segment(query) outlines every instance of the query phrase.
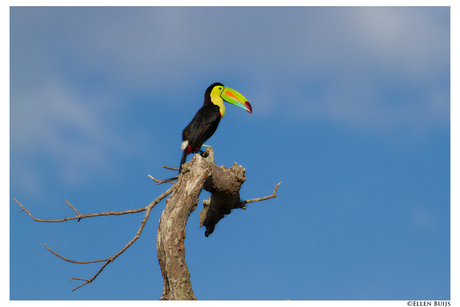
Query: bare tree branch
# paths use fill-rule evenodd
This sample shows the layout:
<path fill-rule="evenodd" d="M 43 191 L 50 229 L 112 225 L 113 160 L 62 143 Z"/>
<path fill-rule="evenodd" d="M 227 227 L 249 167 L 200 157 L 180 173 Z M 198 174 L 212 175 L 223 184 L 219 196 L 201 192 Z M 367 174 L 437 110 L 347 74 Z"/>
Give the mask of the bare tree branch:
<path fill-rule="evenodd" d="M 173 181 L 178 179 L 178 176 L 173 177 L 168 179 L 162 180 L 156 179 L 150 175 L 148 175 L 149 177 L 150 178 L 157 183 L 157 185 L 170 182 L 170 183 L 174 183 L 175 182 Z M 169 170 L 177 171 L 180 169 L 178 168 L 171 167 L 164 165 L 162 165 L 162 167 Z"/>
<path fill-rule="evenodd" d="M 100 262 L 105 262 L 95 275 L 89 279 L 86 279 L 73 277 L 69 280 L 79 280 L 85 282 L 72 290 L 74 291 L 87 284 L 91 283 L 102 271 L 105 267 L 119 256 L 135 242 L 139 238 L 150 215 L 150 213 L 154 206 L 176 189 L 175 184 L 166 191 L 160 195 L 160 196 L 147 206 L 137 209 L 131 210 L 107 212 L 88 214 L 85 215 L 81 214 L 67 201 L 66 202 L 78 215 L 74 217 L 66 218 L 58 220 L 45 220 L 36 218 L 15 199 L 14 199 L 22 209 L 20 212 L 24 211 L 34 220 L 40 222 L 62 222 L 77 219 L 99 216 L 116 215 L 121 215 L 141 212 L 146 210 L 146 213 L 136 234 L 133 239 L 129 242 L 118 252 L 115 255 L 105 259 L 94 260 L 90 261 L 78 261 L 69 259 L 60 255 L 56 252 L 52 250 L 45 244 L 46 248 L 52 253 L 61 259 L 68 262 L 79 264 L 86 264 Z"/>
<path fill-rule="evenodd" d="M 68 205 L 79 215 L 81 215 L 70 203 L 66 200 L 67 205 Z"/>
<path fill-rule="evenodd" d="M 70 280 L 79 280 L 84 281 L 86 282 L 78 286 L 71 290 L 74 291 L 78 289 L 87 284 L 91 283 L 102 271 L 111 261 L 108 261 L 103 264 L 103 265 L 93 277 L 89 279 L 77 278 L 71 277 Z"/>
<path fill-rule="evenodd" d="M 77 216 L 69 217 L 61 219 L 53 220 L 47 220 L 36 218 L 26 209 L 14 198 L 13 197 L 14 201 L 23 209 L 20 212 L 24 211 L 34 220 L 38 222 L 43 222 L 52 223 L 63 222 L 76 219 L 81 219 L 85 218 L 103 216 L 116 215 L 120 215 L 136 213 L 141 212 L 147 210 L 147 206 L 140 208 L 131 210 L 119 211 L 104 212 L 88 214 L 79 214 L 77 210 L 66 201 L 66 203 L 72 207 L 77 214 Z"/>
<path fill-rule="evenodd" d="M 178 168 L 170 167 L 165 165 L 161 166 L 166 169 L 177 171 L 180 169 Z"/>
<path fill-rule="evenodd" d="M 162 180 L 156 179 L 150 175 L 148 175 L 149 177 L 150 178 L 158 184 L 156 185 L 160 185 L 161 184 L 171 182 L 169 183 L 173 183 L 175 182 L 173 181 L 178 179 L 177 175 L 176 177 L 173 177 L 168 179 Z"/>
<path fill-rule="evenodd" d="M 79 264 L 88 264 L 93 263 L 106 261 L 110 260 L 110 258 L 104 259 L 95 260 L 89 261 L 77 261 L 66 258 L 60 255 L 56 252 L 52 250 L 45 244 L 45 246 L 48 250 L 49 251 L 55 255 L 63 260 L 64 260 L 68 262 Z"/>
<path fill-rule="evenodd" d="M 267 196 L 259 198 L 255 198 L 243 201 L 242 200 L 240 206 L 242 209 L 246 209 L 246 204 L 249 203 L 257 202 L 267 200 L 273 198 L 277 198 L 277 195 L 276 195 L 278 188 L 281 183 L 280 181 L 275 187 L 274 191 L 273 191 L 272 195 Z"/>

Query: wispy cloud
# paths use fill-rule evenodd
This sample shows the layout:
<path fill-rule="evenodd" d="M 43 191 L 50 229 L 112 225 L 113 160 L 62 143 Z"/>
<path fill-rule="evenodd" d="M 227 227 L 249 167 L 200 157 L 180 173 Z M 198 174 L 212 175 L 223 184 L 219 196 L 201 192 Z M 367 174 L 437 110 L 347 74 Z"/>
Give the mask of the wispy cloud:
<path fill-rule="evenodd" d="M 80 183 L 85 177 L 83 170 L 97 170 L 110 174 L 113 169 L 113 157 L 121 153 L 130 153 L 129 146 L 125 146 L 126 141 L 112 132 L 106 114 L 111 112 L 106 108 L 100 108 L 104 103 L 100 96 L 96 97 L 84 97 L 73 89 L 68 88 L 58 80 L 44 79 L 40 86 L 14 95 L 14 101 L 11 107 L 11 145 L 14 163 L 16 158 L 21 157 L 22 162 L 16 173 L 12 174 L 15 178 L 29 178 L 30 185 L 27 190 L 39 191 L 40 180 L 34 179 L 34 171 L 42 163 L 47 163 L 42 158 L 53 160 L 54 167 L 49 169 L 49 173 L 70 185 Z"/>

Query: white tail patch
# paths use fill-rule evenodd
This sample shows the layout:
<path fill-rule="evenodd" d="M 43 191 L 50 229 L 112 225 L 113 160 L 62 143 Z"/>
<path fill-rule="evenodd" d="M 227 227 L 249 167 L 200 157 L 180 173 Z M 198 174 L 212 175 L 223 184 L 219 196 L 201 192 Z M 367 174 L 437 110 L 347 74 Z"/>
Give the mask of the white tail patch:
<path fill-rule="evenodd" d="M 188 141 L 186 140 L 182 142 L 181 146 L 181 150 L 183 150 L 188 147 Z"/>

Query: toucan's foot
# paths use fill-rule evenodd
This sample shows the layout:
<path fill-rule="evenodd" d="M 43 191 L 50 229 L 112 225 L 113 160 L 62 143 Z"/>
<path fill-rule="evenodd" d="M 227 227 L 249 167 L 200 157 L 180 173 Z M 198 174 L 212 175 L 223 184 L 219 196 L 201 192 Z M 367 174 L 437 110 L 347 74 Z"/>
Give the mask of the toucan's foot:
<path fill-rule="evenodd" d="M 204 144 L 203 143 L 202 147 L 211 148 L 212 148 L 212 146 Z M 203 155 L 205 151 L 203 151 L 200 147 L 199 151 L 200 155 Z"/>
<path fill-rule="evenodd" d="M 199 152 L 202 157 L 206 158 L 208 155 L 209 154 L 205 151 L 207 150 L 206 148 L 204 151 L 200 148 Z M 212 146 L 203 144 L 202 147 L 211 148 L 212 150 Z"/>

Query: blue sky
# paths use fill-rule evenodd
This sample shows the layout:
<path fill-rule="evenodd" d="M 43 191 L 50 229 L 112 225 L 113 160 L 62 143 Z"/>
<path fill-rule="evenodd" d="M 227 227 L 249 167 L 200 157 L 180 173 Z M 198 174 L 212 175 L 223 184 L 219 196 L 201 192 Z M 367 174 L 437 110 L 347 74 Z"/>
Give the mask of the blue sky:
<path fill-rule="evenodd" d="M 165 179 L 175 174 L 161 166 L 179 166 L 181 132 L 201 106 L 205 89 L 216 80 L 242 93 L 252 103 L 253 115 L 229 105 L 216 133 L 207 143 L 214 147 L 217 165 L 231 166 L 235 161 L 247 169 L 241 197 L 245 199 L 270 195 L 275 185 L 282 180 L 277 199 L 254 203 L 225 217 L 207 239 L 197 217 L 209 193 L 203 192 L 197 209 L 189 218 L 185 248 L 194 292 L 198 299 L 407 300 L 450 300 L 450 9 L 446 7 L 230 7 L 44 8 L 12 7 L 10 15 L 10 299 L 160 299 L 163 283 L 156 255 L 156 232 L 164 201 L 155 208 L 140 239 L 111 265 L 92 283 L 74 292 L 70 290 L 80 284 L 69 277 L 91 278 L 100 266 L 68 264 L 46 251 L 45 244 L 65 257 L 81 261 L 105 258 L 118 252 L 135 234 L 144 214 L 89 219 L 56 224 L 35 223 L 12 201 L 15 197 L 38 218 L 55 219 L 73 215 L 66 199 L 82 213 L 132 209 L 145 206 L 167 189 L 152 182 L 147 175 Z"/>

